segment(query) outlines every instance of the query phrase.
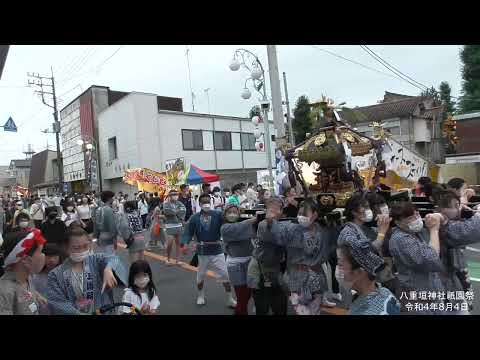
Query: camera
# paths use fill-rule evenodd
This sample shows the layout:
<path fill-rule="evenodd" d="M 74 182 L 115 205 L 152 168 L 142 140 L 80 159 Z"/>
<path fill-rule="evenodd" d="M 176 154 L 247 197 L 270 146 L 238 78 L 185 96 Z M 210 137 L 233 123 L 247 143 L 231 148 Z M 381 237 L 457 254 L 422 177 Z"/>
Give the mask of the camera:
<path fill-rule="evenodd" d="M 262 110 L 269 111 L 270 107 L 270 102 L 268 101 L 261 101 L 260 104 Z"/>

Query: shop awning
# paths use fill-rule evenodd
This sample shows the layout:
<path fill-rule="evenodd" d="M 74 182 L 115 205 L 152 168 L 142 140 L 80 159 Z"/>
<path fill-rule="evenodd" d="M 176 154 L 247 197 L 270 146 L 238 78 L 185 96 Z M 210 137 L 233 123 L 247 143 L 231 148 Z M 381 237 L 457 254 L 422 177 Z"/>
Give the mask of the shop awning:
<path fill-rule="evenodd" d="M 191 165 L 186 179 L 186 183 L 191 185 L 195 185 L 205 183 L 210 183 L 215 182 L 219 180 L 219 176 L 215 174 L 209 173 L 201 169 L 194 165 Z"/>

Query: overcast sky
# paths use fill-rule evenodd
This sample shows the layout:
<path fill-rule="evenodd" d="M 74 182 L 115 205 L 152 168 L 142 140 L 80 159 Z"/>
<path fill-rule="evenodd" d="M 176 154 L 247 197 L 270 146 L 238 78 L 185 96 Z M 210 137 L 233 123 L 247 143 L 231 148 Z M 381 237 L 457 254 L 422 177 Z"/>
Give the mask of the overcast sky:
<path fill-rule="evenodd" d="M 52 109 L 44 105 L 34 92 L 35 87 L 27 87 L 27 72 L 34 72 L 44 76 L 50 76 L 50 66 L 53 67 L 61 109 L 83 91 L 93 84 L 107 86 L 114 90 L 147 92 L 167 96 L 183 98 L 184 111 L 192 111 L 188 76 L 185 45 L 171 46 L 139 46 L 135 45 L 117 46 L 11 46 L 0 83 L 0 125 L 4 124 L 11 115 L 18 127 L 18 133 L 0 131 L 0 165 L 8 165 L 11 159 L 23 159 L 28 144 L 32 144 L 35 151 L 45 150 L 48 143 L 55 151 L 55 136 L 42 133 L 42 129 L 50 128 L 53 121 Z M 332 98 L 338 103 L 346 101 L 348 107 L 371 105 L 383 98 L 384 91 L 413 95 L 417 95 L 420 90 L 395 76 L 356 45 L 323 46 L 283 45 L 277 47 L 280 76 L 283 71 L 287 74 L 289 96 L 292 109 L 297 98 L 305 93 L 312 101 L 324 94 Z M 195 106 L 197 112 L 208 113 L 207 98 L 203 89 L 209 88 L 211 113 L 246 117 L 250 108 L 257 103 L 259 97 L 255 93 L 248 102 L 240 97 L 244 82 L 248 75 L 246 71 L 231 72 L 228 65 L 236 48 L 244 47 L 257 54 L 264 65 L 268 69 L 266 46 L 211 45 L 207 46 L 189 46 L 192 87 L 196 95 Z M 448 81 L 452 88 L 452 96 L 460 96 L 461 80 L 459 53 L 460 46 L 436 46 L 378 45 L 369 47 L 393 66 L 420 83 L 437 87 L 441 81 Z M 332 52 L 376 70 L 371 70 L 335 56 L 319 49 Z"/>

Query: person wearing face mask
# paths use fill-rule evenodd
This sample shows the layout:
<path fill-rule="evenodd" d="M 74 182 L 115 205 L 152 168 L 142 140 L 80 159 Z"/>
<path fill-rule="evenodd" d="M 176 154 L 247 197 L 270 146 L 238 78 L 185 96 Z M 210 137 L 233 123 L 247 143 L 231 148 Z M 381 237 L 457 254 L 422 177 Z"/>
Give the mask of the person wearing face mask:
<path fill-rule="evenodd" d="M 347 243 L 354 242 L 371 242 L 375 249 L 380 253 L 381 253 L 385 236 L 390 226 L 391 219 L 388 214 L 376 214 L 377 228 L 374 235 L 370 239 L 365 233 L 364 225 L 375 220 L 374 214 L 367 199 L 363 193 L 356 193 L 347 200 L 345 207 L 345 215 L 347 222 L 339 235 L 338 242 L 338 246 L 341 246 Z"/>
<path fill-rule="evenodd" d="M 237 303 L 235 310 L 235 315 L 248 315 L 248 303 L 251 295 L 251 291 L 247 285 L 247 272 L 253 249 L 252 239 L 254 236 L 253 226 L 257 221 L 257 216 L 240 222 L 240 210 L 238 206 L 230 204 L 226 206 L 224 214 L 226 222 L 222 226 L 220 230 L 222 239 L 225 244 L 225 249 L 227 256 L 226 260 L 228 273 L 231 285 L 233 285 L 237 299 Z"/>
<path fill-rule="evenodd" d="M 84 224 L 83 228 L 89 234 L 93 233 L 92 211 L 91 207 L 89 204 L 88 198 L 85 196 L 81 198 L 81 202 L 77 207 L 76 211 L 77 209 L 78 216 L 83 224 Z"/>
<path fill-rule="evenodd" d="M 232 187 L 232 194 L 228 199 L 228 204 L 232 204 L 234 205 L 241 206 L 242 204 L 242 188 L 240 184 L 237 184 Z"/>
<path fill-rule="evenodd" d="M 175 264 L 179 265 L 180 245 L 180 237 L 183 231 L 184 219 L 185 219 L 186 209 L 182 202 L 179 201 L 178 191 L 172 188 L 167 199 L 163 205 L 163 215 L 165 216 L 164 225 L 167 237 L 167 265 L 171 265 L 173 264 L 170 260 L 173 245 L 175 242 Z"/>
<path fill-rule="evenodd" d="M 0 315 L 38 315 L 40 305 L 45 305 L 48 301 L 35 290 L 31 281 L 31 275 L 41 272 L 45 264 L 45 255 L 42 251 L 46 241 L 41 234 L 40 230 L 34 228 L 31 232 L 23 230 L 6 235 L 4 241 L 0 250 L 4 258 L 4 265 L 5 272 L 0 278 Z"/>
<path fill-rule="evenodd" d="M 319 213 L 316 203 L 308 199 L 300 203 L 297 218 L 298 224 L 287 222 L 277 222 L 272 224 L 272 241 L 276 244 L 286 248 L 287 261 L 288 286 L 290 293 L 290 300 L 297 314 L 302 315 L 319 315 L 321 306 L 333 307 L 337 304 L 328 301 L 326 296 L 328 289 L 327 277 L 321 265 L 328 261 L 330 251 L 329 246 L 329 231 L 317 222 Z"/>
<path fill-rule="evenodd" d="M 127 245 L 130 257 L 132 263 L 138 260 L 144 260 L 144 251 L 146 246 L 145 233 L 147 231 L 142 228 L 142 221 L 136 209 L 136 201 L 129 201 L 125 203 L 125 214 L 121 215 L 118 228 L 119 234 L 124 240 Z"/>
<path fill-rule="evenodd" d="M 65 205 L 61 220 L 65 223 L 66 227 L 68 228 L 73 225 L 79 225 L 83 227 L 85 227 L 85 225 L 81 220 L 75 207 L 75 203 L 71 201 L 66 201 Z"/>
<path fill-rule="evenodd" d="M 276 235 L 276 233 L 281 233 L 283 228 L 279 224 L 278 220 L 282 217 L 283 201 L 280 197 L 272 197 L 266 203 L 266 212 L 265 219 L 258 224 L 258 228 L 254 244 L 254 248 L 248 269 L 247 278 L 248 285 L 252 290 L 257 315 L 267 315 L 271 309 L 274 315 L 286 315 L 288 306 L 288 296 L 287 298 L 288 287 L 285 283 L 282 272 L 282 268 L 286 255 L 285 247 L 278 244 L 277 238 L 283 236 L 280 234 Z"/>
<path fill-rule="evenodd" d="M 240 192 L 241 194 L 241 189 L 240 185 L 237 184 L 232 187 L 232 192 L 230 196 L 228 197 L 227 204 L 231 204 L 233 205 L 240 206 L 239 198 Z"/>
<path fill-rule="evenodd" d="M 469 201 L 467 195 L 468 190 L 472 191 L 470 188 L 469 190 L 466 183 L 464 179 L 458 178 L 454 178 L 450 180 L 449 180 L 447 184 L 447 190 L 451 191 L 457 195 L 459 197 L 461 206 L 461 211 L 464 212 L 472 212 L 475 211 L 468 206 Z"/>
<path fill-rule="evenodd" d="M 381 286 L 376 283 L 376 278 L 379 272 L 384 265 L 383 260 L 371 245 L 372 244 L 351 242 L 342 246 L 337 249 L 339 271 L 342 283 L 346 288 L 354 290 L 356 294 L 347 314 L 350 315 L 396 315 L 400 314 L 400 303 L 388 289 Z"/>
<path fill-rule="evenodd" d="M 225 200 L 225 204 L 229 203 L 228 202 L 228 199 L 231 195 L 230 188 L 224 188 L 223 191 L 224 198 Z"/>
<path fill-rule="evenodd" d="M 201 185 L 201 194 L 206 194 L 210 196 L 211 200 L 211 207 L 213 210 L 215 206 L 214 204 L 214 200 L 213 195 L 211 189 L 211 184 L 205 183 Z M 199 203 L 199 198 L 196 197 L 196 205 L 195 209 L 196 213 L 202 212 L 201 211 L 201 207 Z"/>
<path fill-rule="evenodd" d="M 391 218 L 387 215 L 379 214 L 374 219 L 374 214 L 364 193 L 356 193 L 346 201 L 345 207 L 345 215 L 347 222 L 338 236 L 337 247 L 354 242 L 361 243 L 371 243 L 381 256 L 387 232 L 390 226 Z M 377 221 L 377 226 L 375 230 L 364 225 L 375 220 Z M 347 291 L 345 301 L 347 305 L 351 300 L 349 291 Z"/>
<path fill-rule="evenodd" d="M 25 209 L 22 201 L 17 201 L 15 205 L 15 209 L 12 222 L 13 224 L 17 224 L 17 218 L 20 213 L 23 213 L 29 215 L 29 212 Z"/>
<path fill-rule="evenodd" d="M 56 244 L 58 246 L 62 246 L 65 242 L 66 238 L 67 228 L 64 222 L 58 219 L 57 207 L 53 206 L 54 207 L 46 207 L 46 214 L 47 220 L 41 224 L 40 230 L 48 243 Z"/>
<path fill-rule="evenodd" d="M 247 194 L 246 196 L 247 189 L 247 185 L 244 183 L 240 183 L 240 190 L 241 190 L 239 198 L 240 204 L 241 205 L 245 202 L 247 201 Z"/>
<path fill-rule="evenodd" d="M 145 194 L 143 193 L 142 192 L 139 196 L 139 198 L 137 206 L 140 215 L 142 219 L 143 228 L 145 229 L 146 227 L 148 212 L 148 203 L 145 197 Z"/>
<path fill-rule="evenodd" d="M 415 314 L 442 314 L 433 310 L 425 309 L 425 304 L 442 303 L 443 299 L 416 299 L 410 300 L 406 297 L 398 294 L 414 292 L 441 292 L 445 290 L 439 274 L 445 269 L 440 258 L 440 245 L 439 234 L 440 220 L 435 220 L 438 216 L 427 216 L 426 229 L 421 218 L 413 203 L 406 201 L 392 205 L 390 212 L 396 226 L 393 230 L 389 242 L 389 248 L 398 273 L 399 287 L 397 295 L 402 304 L 402 312 L 409 312 Z M 414 305 L 418 304 L 416 310 L 408 309 L 408 302 Z"/>
<path fill-rule="evenodd" d="M 253 209 L 253 205 L 257 202 L 258 197 L 258 193 L 255 191 L 253 183 L 249 183 L 245 194 L 248 202 L 251 206 Z"/>
<path fill-rule="evenodd" d="M 191 216 L 193 215 L 194 211 L 194 206 L 193 204 L 194 202 L 192 198 L 188 184 L 184 184 L 180 185 L 180 190 L 179 201 L 183 203 L 186 209 L 185 221 L 188 221 Z"/>
<path fill-rule="evenodd" d="M 148 262 L 144 260 L 138 260 L 133 262 L 129 270 L 128 287 L 124 291 L 122 302 L 130 303 L 138 309 L 139 309 L 142 315 L 155 315 L 160 305 L 159 299 L 157 295 L 152 275 L 152 271 Z M 131 314 L 131 308 L 123 306 L 120 311 L 124 314 Z"/>
<path fill-rule="evenodd" d="M 382 245 L 381 251 L 385 264 L 384 268 L 377 274 L 377 280 L 385 287 L 395 294 L 398 288 L 398 280 L 394 275 L 393 260 L 388 247 L 391 234 L 391 228 L 389 228 L 385 235 L 385 239 Z M 369 193 L 366 197 L 371 210 L 372 209 L 375 219 L 380 215 L 389 216 L 390 210 L 386 202 L 384 197 L 376 193 Z M 372 241 L 376 238 L 378 233 L 377 222 L 373 220 L 369 223 L 364 224 L 363 229 L 365 233 Z"/>
<path fill-rule="evenodd" d="M 30 214 L 34 222 L 35 227 L 40 230 L 40 226 L 44 220 L 45 216 L 43 204 L 41 202 L 40 198 L 36 197 L 33 204 L 30 209 Z"/>
<path fill-rule="evenodd" d="M 258 200 L 256 206 L 256 208 L 260 209 L 264 209 L 265 207 L 265 203 L 270 197 L 271 199 L 271 192 L 267 189 L 263 189 L 259 191 L 258 196 Z"/>
<path fill-rule="evenodd" d="M 125 287 L 127 283 L 127 272 L 119 258 L 115 254 L 93 253 L 91 249 L 92 243 L 87 233 L 80 227 L 75 227 L 70 230 L 66 245 L 68 258 L 59 266 L 49 272 L 47 286 L 47 298 L 53 315 L 87 315 L 92 314 L 103 306 L 113 304 L 113 294 L 111 290 L 118 285 L 117 278 Z"/>
<path fill-rule="evenodd" d="M 223 197 L 221 193 L 221 191 L 219 187 L 215 187 L 213 190 L 213 198 L 212 196 L 213 203 L 213 207 L 216 211 L 217 210 L 223 211 L 223 209 L 225 206 L 225 202 Z"/>
<path fill-rule="evenodd" d="M 13 232 L 24 230 L 29 231 L 32 229 L 32 223 L 31 219 L 29 215 L 25 213 L 21 213 L 17 216 L 16 221 L 17 222 L 12 225 L 14 225 L 11 229 L 10 231 Z"/>
<path fill-rule="evenodd" d="M 45 264 L 41 272 L 33 275 L 32 280 L 33 287 L 37 291 L 45 298 L 47 297 L 47 291 L 48 273 L 63 262 L 63 253 L 59 247 L 56 244 L 47 242 L 44 246 L 43 251 L 45 255 Z M 48 304 L 40 304 L 39 313 L 41 315 L 50 315 L 51 313 Z"/>
<path fill-rule="evenodd" d="M 101 206 L 95 210 L 94 219 L 94 231 L 93 235 L 97 240 L 97 245 L 100 252 L 104 252 L 109 254 L 113 254 L 117 247 L 117 236 L 118 232 L 117 227 L 117 218 L 111 206 L 113 202 L 114 194 L 113 192 L 108 190 L 101 193 Z"/>
<path fill-rule="evenodd" d="M 436 204 L 441 216 L 440 220 L 442 225 L 440 231 L 441 247 L 440 254 L 446 270 L 441 276 L 445 287 L 447 291 L 472 291 L 472 285 L 470 279 L 467 262 L 464 252 L 465 246 L 480 242 L 480 214 L 475 211 L 475 215 L 467 219 L 461 219 L 461 212 L 462 207 L 460 197 L 456 194 L 450 191 L 443 191 L 437 198 Z M 465 312 L 464 304 L 460 302 L 464 314 Z"/>
<path fill-rule="evenodd" d="M 236 308 L 236 303 L 231 294 L 231 290 L 225 257 L 223 253 L 221 238 L 221 227 L 224 221 L 222 212 L 212 209 L 210 201 L 210 196 L 207 194 L 202 194 L 199 198 L 199 203 L 201 207 L 201 212 L 193 215 L 187 224 L 182 239 L 182 244 L 187 245 L 191 242 L 192 238 L 195 236 L 197 243 L 192 246 L 192 251 L 197 251 L 198 255 L 197 287 L 198 291 L 197 300 L 197 305 L 204 305 L 205 301 L 204 282 L 208 267 L 211 265 L 217 274 L 219 281 L 223 283 L 226 293 L 227 300 L 226 301 L 227 307 Z"/>

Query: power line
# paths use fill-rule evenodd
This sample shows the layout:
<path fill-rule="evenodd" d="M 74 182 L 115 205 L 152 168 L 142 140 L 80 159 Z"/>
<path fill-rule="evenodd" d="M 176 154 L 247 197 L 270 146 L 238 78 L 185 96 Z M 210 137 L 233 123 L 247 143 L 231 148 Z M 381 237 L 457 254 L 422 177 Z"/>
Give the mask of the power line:
<path fill-rule="evenodd" d="M 407 79 L 402 77 L 402 81 L 403 79 L 423 92 L 424 91 L 430 88 L 436 88 L 433 86 L 429 87 L 415 80 L 402 72 L 397 68 L 387 62 L 367 46 L 365 45 L 360 45 L 360 47 L 376 60 L 392 72 L 397 73 L 398 71 L 399 77 L 404 75 Z M 473 101 L 480 101 L 480 99 L 476 98 L 464 97 L 466 99 Z M 458 99 L 462 99 L 463 97 L 450 96 L 450 98 Z M 408 78 L 417 84 L 423 87 L 423 88 L 411 83 Z"/>
<path fill-rule="evenodd" d="M 113 54 L 112 54 L 101 63 L 100 64 L 96 66 L 98 68 L 102 66 L 108 61 L 116 55 L 124 46 L 123 44 L 122 46 L 121 46 L 115 50 Z"/>
<path fill-rule="evenodd" d="M 80 56 L 77 57 L 73 63 L 68 66 L 62 74 L 58 76 L 60 80 L 59 79 L 60 83 L 62 81 L 71 75 L 75 72 L 75 70 L 81 62 L 89 56 L 89 54 L 93 52 L 94 50 L 93 46 L 89 46 Z"/>
<path fill-rule="evenodd" d="M 62 85 L 64 86 L 70 82 L 71 80 L 80 78 L 81 79 L 86 78 L 84 77 L 92 73 L 97 69 L 102 66 L 108 61 L 116 55 L 125 45 L 123 45 L 118 48 L 110 55 L 98 65 L 94 66 L 94 70 L 90 70 L 80 74 L 76 74 L 67 79 L 62 81 Z"/>
<path fill-rule="evenodd" d="M 361 46 L 362 48 L 368 50 L 374 57 L 379 59 L 379 60 L 390 68 L 394 69 L 394 70 L 402 76 L 412 81 L 420 86 L 425 88 L 426 90 L 429 87 L 415 80 L 409 76 L 405 74 L 392 65 L 382 58 L 367 46 L 365 45 Z"/>
<path fill-rule="evenodd" d="M 315 49 L 336 57 L 349 62 L 360 66 L 367 69 L 386 76 L 404 81 L 406 81 L 411 85 L 424 92 L 428 87 L 420 83 L 419 84 L 426 88 L 422 88 L 412 83 L 406 79 L 401 76 L 402 73 L 398 74 L 393 70 L 376 58 L 375 59 L 374 55 L 367 52 L 370 56 L 374 57 L 375 60 L 379 62 L 390 71 L 396 75 L 391 75 L 391 74 L 380 71 L 377 69 L 373 68 L 354 60 L 347 58 L 332 51 L 327 50 L 319 47 L 315 45 L 310 45 Z M 477 98 L 449 96 L 452 98 L 457 99 L 467 99 L 473 101 L 480 101 L 479 97 Z M 368 51 L 365 48 L 364 51 Z"/>
<path fill-rule="evenodd" d="M 389 77 L 396 78 L 395 76 L 389 74 L 363 64 L 351 59 L 345 57 L 328 50 L 319 47 L 315 45 L 311 45 L 313 48 L 318 50 L 324 52 L 341 59 L 355 64 L 367 69 L 378 73 Z"/>
<path fill-rule="evenodd" d="M 88 49 L 92 47 L 93 46 L 87 46 L 82 53 L 75 56 L 72 56 L 69 63 L 65 62 L 62 67 L 59 68 L 57 72 L 58 76 L 63 76 L 73 65 L 76 62 L 88 51 Z"/>
<path fill-rule="evenodd" d="M 79 72 L 85 65 L 88 61 L 98 50 L 99 49 L 91 49 L 91 50 L 88 54 L 83 57 L 81 61 L 77 64 L 75 68 L 74 68 L 66 75 L 58 82 L 60 83 L 65 83 L 67 82 Z"/>
<path fill-rule="evenodd" d="M 404 77 L 391 68 L 390 67 L 390 66 L 383 62 L 381 58 L 377 58 L 375 54 L 371 53 L 368 49 L 360 45 L 361 48 L 375 60 L 378 62 L 383 66 L 393 73 L 399 78 L 407 82 L 411 85 L 422 91 L 426 90 L 427 88 L 428 87 L 423 88 L 417 85 L 413 82 Z"/>

